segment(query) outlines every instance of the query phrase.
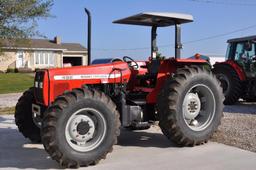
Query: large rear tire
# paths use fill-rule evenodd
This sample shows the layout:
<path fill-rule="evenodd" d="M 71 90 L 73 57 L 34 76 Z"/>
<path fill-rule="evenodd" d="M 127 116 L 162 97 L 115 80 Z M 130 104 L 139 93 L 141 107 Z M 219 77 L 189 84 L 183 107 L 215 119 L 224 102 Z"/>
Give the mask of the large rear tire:
<path fill-rule="evenodd" d="M 163 133 L 169 139 L 181 146 L 192 146 L 206 143 L 220 124 L 223 108 L 223 103 L 224 97 L 222 93 L 222 90 L 216 78 L 212 74 L 212 73 L 202 68 L 195 66 L 178 69 L 173 77 L 166 81 L 165 85 L 158 97 L 157 105 L 159 117 L 159 125 Z"/>
<path fill-rule="evenodd" d="M 100 91 L 84 88 L 82 89 L 76 89 L 57 98 L 51 106 L 45 112 L 42 125 L 42 141 L 46 151 L 48 152 L 52 159 L 56 160 L 62 167 L 71 168 L 76 168 L 80 166 L 86 166 L 95 164 L 100 160 L 105 158 L 107 154 L 112 151 L 112 147 L 117 141 L 117 137 L 120 133 L 119 129 L 120 127 L 119 114 L 115 105 L 110 98 Z"/>
<path fill-rule="evenodd" d="M 215 65 L 212 71 L 216 75 L 217 79 L 221 82 L 221 84 L 225 98 L 224 103 L 226 105 L 232 105 L 236 103 L 240 97 L 242 92 L 242 83 L 239 77 L 234 69 L 227 65 L 219 64 L 217 65 Z"/>
<path fill-rule="evenodd" d="M 18 102 L 15 109 L 15 122 L 19 130 L 23 135 L 25 138 L 29 138 L 33 143 L 37 143 L 41 142 L 40 128 L 36 126 L 36 125 L 33 120 L 32 114 L 32 104 L 35 100 L 34 95 L 34 88 L 30 88 L 29 90 L 25 91 L 18 101 Z"/>

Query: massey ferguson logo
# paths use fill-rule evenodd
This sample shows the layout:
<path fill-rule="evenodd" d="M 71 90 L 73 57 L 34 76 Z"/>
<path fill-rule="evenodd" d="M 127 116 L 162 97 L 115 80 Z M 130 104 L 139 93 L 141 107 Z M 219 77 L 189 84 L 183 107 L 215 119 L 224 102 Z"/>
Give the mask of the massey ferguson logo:
<path fill-rule="evenodd" d="M 110 79 L 117 78 L 121 77 L 121 74 L 86 74 L 82 75 L 58 75 L 54 76 L 54 80 L 76 80 L 91 79 Z"/>

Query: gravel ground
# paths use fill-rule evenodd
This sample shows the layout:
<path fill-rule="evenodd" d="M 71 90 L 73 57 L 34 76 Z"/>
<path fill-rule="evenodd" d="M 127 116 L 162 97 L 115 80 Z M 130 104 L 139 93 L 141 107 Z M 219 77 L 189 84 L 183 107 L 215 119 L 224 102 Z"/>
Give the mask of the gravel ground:
<path fill-rule="evenodd" d="M 226 106 L 224 110 L 224 116 L 222 120 L 222 123 L 218 130 L 214 135 L 212 139 L 212 141 L 218 142 L 224 144 L 238 147 L 242 149 L 248 150 L 254 152 L 256 152 L 256 103 L 239 103 L 241 104 L 230 106 Z"/>
<path fill-rule="evenodd" d="M 18 100 L 22 94 L 23 93 L 13 93 L 9 94 L 0 94 L 0 108 L 12 107 L 15 106 Z"/>

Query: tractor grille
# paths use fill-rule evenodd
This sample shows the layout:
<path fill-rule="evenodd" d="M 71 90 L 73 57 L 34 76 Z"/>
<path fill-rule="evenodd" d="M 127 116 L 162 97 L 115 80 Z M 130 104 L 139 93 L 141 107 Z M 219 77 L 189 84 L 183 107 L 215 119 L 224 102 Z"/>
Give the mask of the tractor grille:
<path fill-rule="evenodd" d="M 34 88 L 35 86 L 35 93 L 36 101 L 38 101 L 40 103 L 44 103 L 43 89 L 43 85 L 44 79 L 45 71 L 37 71 L 35 77 Z"/>

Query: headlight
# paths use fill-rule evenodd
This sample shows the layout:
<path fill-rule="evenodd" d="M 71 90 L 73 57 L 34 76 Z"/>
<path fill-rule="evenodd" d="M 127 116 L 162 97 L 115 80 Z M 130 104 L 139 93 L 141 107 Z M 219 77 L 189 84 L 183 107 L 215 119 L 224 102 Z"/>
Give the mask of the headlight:
<path fill-rule="evenodd" d="M 40 88 L 43 88 L 43 82 L 40 82 L 39 85 Z"/>
<path fill-rule="evenodd" d="M 35 81 L 35 85 L 34 85 L 37 89 L 38 87 L 38 83 L 39 82 Z"/>

